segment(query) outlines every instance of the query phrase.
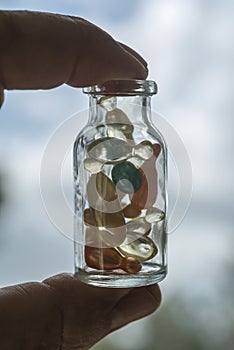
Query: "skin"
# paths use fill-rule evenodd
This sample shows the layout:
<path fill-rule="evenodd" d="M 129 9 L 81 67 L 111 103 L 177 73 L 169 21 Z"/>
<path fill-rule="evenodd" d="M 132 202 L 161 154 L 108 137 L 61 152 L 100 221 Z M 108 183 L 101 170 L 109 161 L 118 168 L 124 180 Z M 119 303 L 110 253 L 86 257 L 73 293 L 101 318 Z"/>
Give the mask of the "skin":
<path fill-rule="evenodd" d="M 80 18 L 69 16 L 23 11 L 0 11 L 0 106 L 4 99 L 4 90 L 21 89 L 49 89 L 65 83 L 74 87 L 79 87 L 97 84 L 107 80 L 124 78 L 143 79 L 147 77 L 147 64 L 141 56 L 129 47 L 116 41 L 108 34 L 96 26 Z M 107 334 L 133 321 L 146 316 L 153 312 L 159 307 L 161 300 L 161 294 L 158 285 L 137 288 L 115 289 L 99 288 L 83 284 L 71 275 L 63 274 L 46 279 L 42 282 L 32 282 L 0 289 L 0 337 L 1 349 L 8 350 L 38 350 L 42 349 L 55 350 L 88 349 Z"/>

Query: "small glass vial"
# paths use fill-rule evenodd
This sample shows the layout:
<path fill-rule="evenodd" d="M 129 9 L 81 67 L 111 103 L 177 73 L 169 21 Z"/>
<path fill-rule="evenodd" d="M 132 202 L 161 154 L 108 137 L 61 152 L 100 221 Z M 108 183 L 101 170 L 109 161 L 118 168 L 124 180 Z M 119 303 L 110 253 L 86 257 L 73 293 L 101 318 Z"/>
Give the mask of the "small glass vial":
<path fill-rule="evenodd" d="M 167 202 L 166 187 L 167 165 L 167 152 L 164 140 L 157 129 L 152 125 L 150 101 L 152 95 L 156 94 L 158 85 L 153 81 L 129 80 L 112 80 L 100 85 L 84 88 L 83 92 L 89 95 L 89 122 L 79 134 L 74 145 L 74 177 L 75 199 L 75 271 L 77 278 L 86 283 L 93 285 L 114 288 L 134 287 L 152 284 L 161 281 L 167 274 L 166 252 L 166 216 Z"/>

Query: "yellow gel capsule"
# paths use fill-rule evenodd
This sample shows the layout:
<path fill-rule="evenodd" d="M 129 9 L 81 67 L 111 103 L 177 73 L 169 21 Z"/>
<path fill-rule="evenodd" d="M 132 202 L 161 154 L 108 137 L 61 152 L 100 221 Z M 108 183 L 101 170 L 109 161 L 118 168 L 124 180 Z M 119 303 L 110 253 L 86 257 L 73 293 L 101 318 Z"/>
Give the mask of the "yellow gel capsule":
<path fill-rule="evenodd" d="M 127 230 L 127 232 L 130 232 L 142 235 L 148 235 L 151 229 L 151 224 L 146 221 L 145 218 L 141 217 L 139 218 L 137 218 L 130 221 L 126 224 Z"/>
<path fill-rule="evenodd" d="M 158 250 L 155 244 L 149 237 L 145 236 L 136 235 L 135 233 L 128 233 L 125 240 L 118 248 L 118 249 L 124 256 L 129 257 L 133 257 L 139 260 L 140 261 L 146 261 L 151 259 L 157 254 Z"/>
<path fill-rule="evenodd" d="M 126 159 L 130 157 L 132 153 L 132 148 L 126 141 L 119 139 L 111 137 L 105 137 L 97 139 L 90 144 L 89 145 L 87 150 L 88 150 L 89 157 L 90 157 L 102 162 L 111 163 L 119 162 Z"/>
<path fill-rule="evenodd" d="M 127 139 L 132 140 L 133 138 L 132 133 L 133 135 L 134 127 L 127 116 L 121 109 L 116 108 L 112 110 L 107 112 L 106 115 L 106 124 L 109 124 L 113 126 L 117 129 L 123 132 Z"/>
<path fill-rule="evenodd" d="M 165 217 L 165 213 L 161 210 L 157 208 L 153 207 L 150 207 L 152 208 L 147 209 L 145 218 L 147 222 L 151 223 L 156 222 L 162 221 L 164 218 Z"/>

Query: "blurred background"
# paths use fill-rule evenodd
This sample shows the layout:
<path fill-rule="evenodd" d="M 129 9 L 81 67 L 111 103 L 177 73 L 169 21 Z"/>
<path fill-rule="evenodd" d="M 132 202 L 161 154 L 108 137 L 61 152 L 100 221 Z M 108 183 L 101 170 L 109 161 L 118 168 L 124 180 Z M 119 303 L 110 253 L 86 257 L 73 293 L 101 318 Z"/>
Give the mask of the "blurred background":
<path fill-rule="evenodd" d="M 149 78 L 156 80 L 159 86 L 159 94 L 153 98 L 152 109 L 163 114 L 180 135 L 190 156 L 193 170 L 193 196 L 186 216 L 181 225 L 169 237 L 169 275 L 161 284 L 163 302 L 159 311 L 146 319 L 138 321 L 114 333 L 97 344 L 93 350 L 140 350 L 191 349 L 202 350 L 231 349 L 234 341 L 234 307 L 233 204 L 234 189 L 233 184 L 233 97 L 234 47 L 233 34 L 234 2 L 230 0 L 149 0 L 145 1 L 135 0 L 120 1 L 110 0 L 89 1 L 83 0 L 49 0 L 41 2 L 30 0 L 0 0 L 0 9 L 24 9 L 55 12 L 83 17 L 106 30 L 115 38 L 131 46 L 141 53 L 149 63 Z M 42 155 L 51 134 L 57 126 L 73 113 L 87 108 L 87 98 L 77 89 L 64 86 L 48 91 L 7 91 L 5 102 L 0 112 L 0 285 L 4 286 L 34 280 L 39 280 L 64 271 L 73 273 L 73 242 L 61 235 L 51 223 L 44 210 L 40 194 L 39 175 Z M 72 178 L 70 173 L 65 180 L 67 186 L 72 194 Z M 174 179 L 170 176 L 172 185 Z"/>

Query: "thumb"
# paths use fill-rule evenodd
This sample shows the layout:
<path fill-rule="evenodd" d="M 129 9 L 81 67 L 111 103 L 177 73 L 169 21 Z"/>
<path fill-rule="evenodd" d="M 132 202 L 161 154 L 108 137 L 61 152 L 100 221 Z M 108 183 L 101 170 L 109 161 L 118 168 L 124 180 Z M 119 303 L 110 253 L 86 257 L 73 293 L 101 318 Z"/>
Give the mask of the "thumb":
<path fill-rule="evenodd" d="M 111 331 L 118 329 L 131 322 L 137 320 L 146 316 L 150 314 L 156 310 L 160 306 L 161 300 L 161 293 L 158 285 L 151 285 L 153 286 L 142 287 L 133 289 L 130 293 L 120 299 L 120 300 L 112 311 L 112 318 Z"/>

